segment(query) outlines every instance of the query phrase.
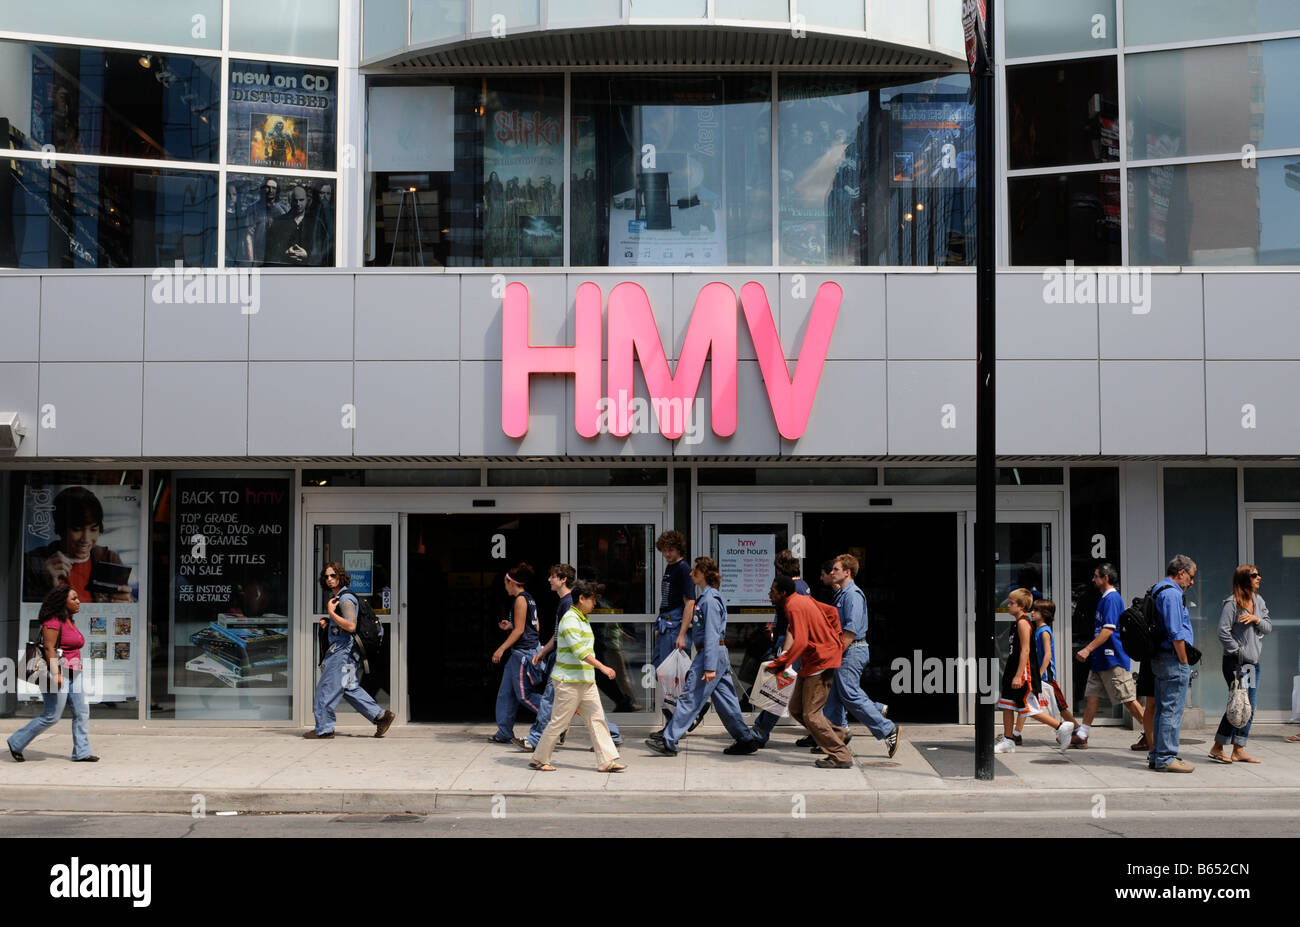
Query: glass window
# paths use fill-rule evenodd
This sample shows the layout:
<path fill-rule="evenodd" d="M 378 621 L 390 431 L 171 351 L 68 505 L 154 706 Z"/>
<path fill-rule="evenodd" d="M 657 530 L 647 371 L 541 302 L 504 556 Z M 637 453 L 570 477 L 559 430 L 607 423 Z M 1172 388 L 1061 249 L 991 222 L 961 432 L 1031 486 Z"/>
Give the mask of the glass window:
<path fill-rule="evenodd" d="M 654 528 L 653 524 L 623 524 L 580 524 L 576 527 L 577 539 L 577 558 L 574 565 L 579 579 L 586 579 L 603 584 L 596 611 L 601 614 L 630 615 L 655 615 L 655 588 L 657 577 L 653 575 Z"/>
<path fill-rule="evenodd" d="M 14 596 L 4 604 L 16 637 L 8 637 L 9 657 L 27 641 L 36 639 L 42 600 L 57 586 L 72 586 L 82 603 L 74 621 L 87 642 L 81 649 L 82 673 L 93 718 L 104 718 L 104 708 L 117 709 L 108 716 L 136 718 L 138 706 L 138 668 L 149 647 L 140 609 L 141 535 L 144 496 L 141 471 L 37 472 L 13 475 L 12 518 L 6 519 L 6 546 L 17 543 L 13 564 L 22 566 L 12 573 Z M 15 695 L 17 704 L 4 700 L 22 718 L 40 715 L 43 705 L 40 691 L 19 678 L 15 691 L 11 668 L 4 696 Z"/>
<path fill-rule="evenodd" d="M 1009 163 L 1012 170 L 1119 160 L 1118 101 L 1116 59 L 1108 56 L 1103 58 L 1010 67 L 1006 68 L 1009 134 Z"/>
<path fill-rule="evenodd" d="M 61 45 L 42 45 L 4 41 L 0 45 L 0 127 L 8 137 L 0 147 L 12 147 L 70 153 L 209 162 L 218 160 L 220 59 Z"/>
<path fill-rule="evenodd" d="M 797 7 L 798 13 L 808 24 L 833 28 L 860 31 L 865 29 L 865 3 L 861 0 L 799 0 Z M 918 4 L 908 4 L 913 7 Z"/>
<path fill-rule="evenodd" d="M 871 5 L 868 26 L 872 33 L 884 37 L 893 37 L 927 44 L 929 35 L 929 14 L 928 5 L 923 3 L 899 3 L 894 0 L 871 0 Z M 800 13 L 804 12 L 802 1 L 799 7 Z"/>
<path fill-rule="evenodd" d="M 1113 266 L 1121 264 L 1120 209 L 1120 183 L 1118 170 L 1096 173 L 1077 173 L 1011 178 L 1008 182 L 1011 241 L 1011 261 L 1013 265 L 1056 266 L 1073 259 L 1077 264 Z"/>
<path fill-rule="evenodd" d="M 473 32 L 487 32 L 504 28 L 508 34 L 510 30 L 526 26 L 536 26 L 539 22 L 539 0 L 473 0 Z"/>
<path fill-rule="evenodd" d="M 622 16 L 622 0 L 550 0 L 548 7 L 549 23 L 566 22 L 592 22 L 620 20 Z"/>
<path fill-rule="evenodd" d="M 272 4 L 264 0 L 230 0 L 230 49 L 243 52 L 258 52 L 295 57 L 338 59 L 338 25 L 339 3 L 335 0 L 280 0 Z"/>
<path fill-rule="evenodd" d="M 1261 576 L 1260 594 L 1268 605 L 1275 633 L 1265 637 L 1258 671 L 1260 676 L 1257 709 L 1267 711 L 1284 710 L 1291 714 L 1293 685 L 1298 653 L 1296 628 L 1300 621 L 1294 617 L 1300 609 L 1300 570 L 1296 569 L 1296 560 L 1300 555 L 1300 519 L 1256 516 L 1250 522 L 1250 547 L 1254 564 Z M 1207 679 L 1205 705 L 1216 705 L 1226 699 L 1226 686 L 1221 675 L 1216 679 Z M 1205 591 L 1207 600 L 1219 589 Z M 1219 683 L 1223 688 L 1210 688 L 1210 683 Z M 1206 662 L 1215 667 L 1217 663 L 1208 658 Z M 1203 676 L 1217 675 L 1210 671 Z M 1224 589 L 1225 598 L 1230 590 Z"/>
<path fill-rule="evenodd" d="M 4 27 L 6 31 L 214 49 L 221 48 L 222 30 L 222 0 L 194 0 L 181 4 L 171 0 L 115 0 L 111 3 L 87 2 L 83 0 L 42 0 L 38 2 L 16 2 L 3 3 Z"/>
<path fill-rule="evenodd" d="M 790 22 L 789 0 L 715 0 L 715 17 L 719 19 L 736 19 L 756 21 Z"/>
<path fill-rule="evenodd" d="M 961 265 L 974 263 L 975 180 L 974 111 L 967 103 L 968 81 L 956 77 L 886 88 L 873 87 L 868 78 L 781 77 L 780 85 L 779 129 L 780 263 L 788 265 Z"/>
<path fill-rule="evenodd" d="M 218 173 L 146 169 L 88 164 L 56 163 L 45 169 L 40 161 L 11 159 L 0 168 L 0 266 L 38 268 L 170 267 L 178 260 L 188 266 L 216 266 Z"/>
<path fill-rule="evenodd" d="M 1058 679 L 1065 679 L 1069 665 L 1077 704 L 1082 701 L 1090 666 L 1073 659 L 1073 654 L 1094 639 L 1094 618 L 1100 595 L 1092 581 L 1095 568 L 1104 561 L 1118 566 L 1121 562 L 1119 470 L 1115 467 L 1073 467 L 1070 471 L 1070 551 L 1070 599 L 1072 640 L 1056 639 Z M 1065 601 L 1056 601 L 1055 628 L 1063 628 L 1067 605 Z M 1111 705 L 1103 709 L 1103 717 L 1119 718 L 1127 713 L 1121 705 Z M 1138 594 L 1121 578 L 1121 592 L 1129 599 Z"/>
<path fill-rule="evenodd" d="M 1232 576 L 1239 559 L 1238 532 L 1237 471 L 1233 468 L 1182 468 L 1166 467 L 1163 472 L 1164 547 L 1166 561 L 1179 553 L 1189 555 L 1198 565 L 1196 580 L 1184 596 L 1192 624 L 1194 638 L 1206 656 L 1191 684 L 1190 704 L 1204 706 L 1211 718 L 1226 699 L 1226 687 L 1219 670 L 1217 630 L 1223 598 L 1230 593 Z M 1164 576 L 1163 562 L 1155 576 L 1133 576 L 1129 578 L 1130 597 L 1139 595 Z"/>
<path fill-rule="evenodd" d="M 1244 483 L 1244 498 L 1246 502 L 1271 502 L 1275 501 L 1300 502 L 1300 468 L 1259 468 L 1249 467 L 1243 469 Z"/>
<path fill-rule="evenodd" d="M 448 82 L 372 82 L 369 88 L 366 245 L 368 266 L 559 266 L 563 259 L 564 209 L 564 124 L 563 81 L 558 76 L 481 79 L 463 78 Z"/>
<path fill-rule="evenodd" d="M 1217 0 L 1124 0 L 1125 38 L 1128 45 L 1168 43 L 1300 29 L 1300 6 L 1292 0 L 1234 0 L 1230 4 Z"/>
<path fill-rule="evenodd" d="M 407 0 L 364 0 L 363 11 L 363 57 L 369 57 L 401 48 L 407 44 Z"/>
<path fill-rule="evenodd" d="M 650 266 L 748 264 L 771 264 L 771 142 L 770 79 L 765 75 L 728 75 L 649 77 L 631 75 L 576 77 L 572 80 L 574 118 L 572 264 L 576 266 Z"/>
<path fill-rule="evenodd" d="M 1137 169 L 1129 170 L 1130 262 L 1135 265 L 1269 265 L 1300 264 L 1300 160 L 1293 158 L 1260 159 L 1255 170 L 1243 169 L 1241 160 Z"/>
<path fill-rule="evenodd" d="M 327 179 L 231 173 L 226 176 L 226 266 L 334 266 L 336 207 L 333 197 L 335 181 Z"/>
<path fill-rule="evenodd" d="M 411 0 L 411 43 L 415 45 L 453 36 L 464 35 L 467 31 L 467 0 Z"/>
<path fill-rule="evenodd" d="M 337 100 L 337 71 L 333 68 L 231 60 L 230 65 L 227 140 L 227 158 L 229 164 L 278 169 L 334 170 L 336 166 Z"/>
<path fill-rule="evenodd" d="M 1135 54 L 1125 58 L 1129 155 L 1131 159 L 1240 152 L 1245 143 L 1253 144 L 1257 150 L 1300 147 L 1300 96 L 1293 91 L 1300 78 L 1300 39 Z M 1203 79 L 1208 73 L 1217 76 L 1212 82 Z"/>
<path fill-rule="evenodd" d="M 291 581 L 292 477 L 288 475 L 210 475 L 193 472 L 155 472 L 152 499 L 150 718 L 290 720 L 296 643 L 292 632 L 293 597 Z"/>
<path fill-rule="evenodd" d="M 703 18 L 706 14 L 706 0 L 630 0 L 631 16 L 637 18 Z"/>
<path fill-rule="evenodd" d="M 1115 0 L 1054 0 L 1050 4 L 1037 0 L 1005 0 L 1005 57 L 1013 58 L 1056 54 L 1064 52 L 1087 51 L 1116 47 L 1115 28 Z"/>

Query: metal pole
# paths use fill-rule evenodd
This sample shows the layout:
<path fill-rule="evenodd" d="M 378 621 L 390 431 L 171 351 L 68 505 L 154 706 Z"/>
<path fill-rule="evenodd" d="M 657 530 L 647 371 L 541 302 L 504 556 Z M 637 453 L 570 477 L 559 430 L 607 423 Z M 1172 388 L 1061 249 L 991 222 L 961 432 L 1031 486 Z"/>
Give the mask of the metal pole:
<path fill-rule="evenodd" d="M 975 580 L 975 652 L 978 667 L 998 665 L 994 638 L 996 514 L 995 293 L 995 217 L 996 151 L 993 50 L 995 0 L 987 0 L 987 52 L 977 75 L 975 120 L 977 139 L 977 356 Z M 994 704 L 981 693 L 976 697 L 975 715 L 976 780 L 994 780 Z"/>

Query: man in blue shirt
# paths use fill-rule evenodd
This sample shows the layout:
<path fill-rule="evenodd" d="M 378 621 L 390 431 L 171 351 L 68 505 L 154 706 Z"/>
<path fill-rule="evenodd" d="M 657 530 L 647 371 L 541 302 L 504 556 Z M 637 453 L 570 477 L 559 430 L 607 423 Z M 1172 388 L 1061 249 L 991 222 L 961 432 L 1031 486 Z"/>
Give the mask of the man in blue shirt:
<path fill-rule="evenodd" d="M 887 743 L 889 757 L 893 757 L 898 750 L 900 728 L 882 715 L 879 703 L 872 701 L 861 687 L 861 678 L 869 662 L 869 648 L 866 640 L 867 612 L 865 593 L 853 582 L 859 565 L 853 555 L 843 554 L 835 558 L 828 577 L 836 591 L 834 605 L 839 612 L 841 621 L 841 638 L 844 648 L 843 663 L 836 671 L 835 682 L 823 712 L 836 730 L 836 734 L 847 743 L 847 714 L 851 714 L 867 727 L 876 738 Z"/>
<path fill-rule="evenodd" d="M 1101 594 L 1095 615 L 1093 640 L 1075 654 L 1080 663 L 1091 663 L 1085 690 L 1085 710 L 1082 724 L 1072 738 L 1071 747 L 1086 748 L 1090 727 L 1098 710 L 1100 698 L 1104 693 L 1113 704 L 1122 704 L 1141 725 L 1144 713 L 1137 700 L 1136 684 L 1131 672 L 1131 662 L 1123 647 L 1119 631 L 1119 619 L 1125 608 L 1122 597 L 1116 587 L 1119 578 L 1117 569 L 1111 563 L 1101 563 L 1094 571 L 1093 583 Z"/>
<path fill-rule="evenodd" d="M 1148 755 L 1149 768 L 1157 771 L 1191 773 L 1195 767 L 1178 758 L 1180 729 L 1191 675 L 1191 667 L 1188 660 L 1188 648 L 1194 641 L 1188 610 L 1184 602 L 1184 592 L 1194 583 L 1197 567 L 1189 556 L 1178 554 L 1167 565 L 1167 578 L 1155 587 L 1153 594 L 1164 634 L 1157 653 L 1151 662 L 1155 680 L 1155 711 L 1152 749 Z"/>

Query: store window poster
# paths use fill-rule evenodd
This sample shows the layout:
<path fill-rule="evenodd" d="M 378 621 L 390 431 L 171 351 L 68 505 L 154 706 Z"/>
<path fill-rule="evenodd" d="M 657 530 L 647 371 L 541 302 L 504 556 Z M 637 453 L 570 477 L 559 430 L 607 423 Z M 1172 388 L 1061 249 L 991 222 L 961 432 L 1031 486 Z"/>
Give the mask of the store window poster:
<path fill-rule="evenodd" d="M 228 99 L 227 159 L 230 164 L 278 170 L 293 169 L 332 171 L 336 169 L 337 73 L 333 68 L 233 60 L 230 64 Z"/>

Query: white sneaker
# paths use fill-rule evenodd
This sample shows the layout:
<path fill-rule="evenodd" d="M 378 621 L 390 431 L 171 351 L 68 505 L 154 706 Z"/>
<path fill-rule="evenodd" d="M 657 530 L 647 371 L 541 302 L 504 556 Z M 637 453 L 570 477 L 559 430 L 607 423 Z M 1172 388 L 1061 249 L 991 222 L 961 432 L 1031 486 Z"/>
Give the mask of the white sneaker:
<path fill-rule="evenodd" d="M 994 747 L 995 754 L 1014 753 L 1016 748 L 1014 741 L 1003 736 L 999 738 Z"/>
<path fill-rule="evenodd" d="M 1056 737 L 1060 751 L 1064 754 L 1070 749 L 1072 735 L 1075 729 L 1074 723 L 1070 722 L 1062 722 L 1057 730 Z"/>

